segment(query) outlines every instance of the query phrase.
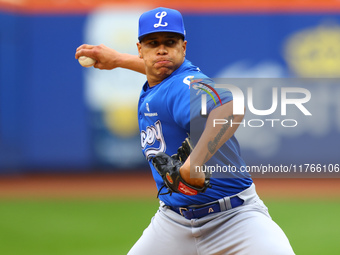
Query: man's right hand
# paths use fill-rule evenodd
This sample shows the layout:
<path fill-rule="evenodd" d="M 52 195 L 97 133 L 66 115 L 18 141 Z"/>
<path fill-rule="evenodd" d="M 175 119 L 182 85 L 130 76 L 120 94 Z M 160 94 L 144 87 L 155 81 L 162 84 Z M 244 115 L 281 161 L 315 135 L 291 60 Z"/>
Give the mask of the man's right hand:
<path fill-rule="evenodd" d="M 111 70 L 119 67 L 127 69 L 145 74 L 145 70 L 144 61 L 136 55 L 121 53 L 115 50 L 104 45 L 105 44 L 95 45 L 83 44 L 76 49 L 75 58 L 77 59 L 81 56 L 86 56 L 96 60 L 94 67 L 103 70 Z"/>
<path fill-rule="evenodd" d="M 96 46 L 92 45 L 84 44 L 80 46 L 79 46 L 76 51 L 75 58 L 77 59 L 81 56 L 86 56 L 94 59 L 97 61 L 94 67 L 100 69 L 111 70 L 115 68 L 120 67 L 120 63 L 122 60 L 122 54 L 113 49 L 110 48 L 102 44 Z"/>

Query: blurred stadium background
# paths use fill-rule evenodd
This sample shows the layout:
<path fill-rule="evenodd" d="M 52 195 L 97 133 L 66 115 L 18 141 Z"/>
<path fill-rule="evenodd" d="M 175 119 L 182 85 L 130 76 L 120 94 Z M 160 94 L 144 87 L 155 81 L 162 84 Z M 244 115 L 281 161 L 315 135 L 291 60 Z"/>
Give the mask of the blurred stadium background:
<path fill-rule="evenodd" d="M 0 0 L 0 254 L 125 254 L 147 225 L 157 208 L 156 190 L 144 158 L 141 153 L 136 114 L 138 95 L 146 77 L 121 69 L 106 71 L 82 68 L 74 58 L 76 48 L 83 43 L 104 44 L 122 52 L 137 54 L 136 43 L 138 17 L 146 10 L 160 6 L 175 8 L 182 12 L 187 32 L 188 48 L 186 57 L 212 77 L 255 78 L 338 78 L 340 74 L 340 0 L 242 0 L 238 1 L 224 0 L 197 1 L 189 0 L 158 1 L 144 0 Z M 268 206 L 273 217 L 286 232 L 297 254 L 340 254 L 340 247 L 337 240 L 340 235 L 340 184 L 339 179 L 319 178 L 310 178 L 270 179 L 256 179 L 258 190 Z M 340 87 L 337 83 L 327 86 L 310 86 L 312 97 L 321 98 L 313 109 L 313 120 L 301 125 L 299 132 L 284 132 L 280 129 L 258 130 L 254 133 L 238 133 L 243 155 L 248 164 L 270 163 L 275 164 L 305 163 L 340 164 Z"/>

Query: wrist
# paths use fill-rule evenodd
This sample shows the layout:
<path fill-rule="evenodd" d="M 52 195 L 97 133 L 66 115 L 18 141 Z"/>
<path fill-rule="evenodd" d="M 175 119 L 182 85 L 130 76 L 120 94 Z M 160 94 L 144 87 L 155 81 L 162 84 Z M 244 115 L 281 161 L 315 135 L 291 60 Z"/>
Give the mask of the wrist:
<path fill-rule="evenodd" d="M 129 54 L 123 53 L 117 53 L 116 57 L 115 58 L 115 67 L 126 68 L 128 67 L 127 59 L 128 59 Z"/>
<path fill-rule="evenodd" d="M 180 175 L 183 180 L 190 185 L 195 186 L 193 187 L 198 187 L 200 188 L 204 186 L 205 178 L 205 174 L 202 172 L 196 172 L 193 166 L 192 170 L 190 167 L 190 159 L 188 159 L 182 166 L 179 171 L 180 171 Z"/>

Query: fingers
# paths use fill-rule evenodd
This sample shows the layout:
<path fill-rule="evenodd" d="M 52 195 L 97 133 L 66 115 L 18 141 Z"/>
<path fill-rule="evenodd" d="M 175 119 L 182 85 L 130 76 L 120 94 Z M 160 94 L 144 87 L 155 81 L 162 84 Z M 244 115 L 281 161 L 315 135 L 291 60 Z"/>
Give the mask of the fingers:
<path fill-rule="evenodd" d="M 77 51 L 83 49 L 90 49 L 94 47 L 93 45 L 84 44 L 80 46 L 75 50 Z"/>
<path fill-rule="evenodd" d="M 76 49 L 76 50 L 75 58 L 77 59 L 81 56 L 85 56 L 89 57 L 94 58 L 95 52 L 93 52 L 93 50 L 95 47 L 94 45 L 84 44 L 80 46 Z"/>

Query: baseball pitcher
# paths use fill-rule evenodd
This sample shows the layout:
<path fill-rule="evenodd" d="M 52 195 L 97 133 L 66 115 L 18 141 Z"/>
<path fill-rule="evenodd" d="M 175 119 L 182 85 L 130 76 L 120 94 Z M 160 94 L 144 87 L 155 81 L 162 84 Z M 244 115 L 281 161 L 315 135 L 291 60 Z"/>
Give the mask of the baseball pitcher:
<path fill-rule="evenodd" d="M 159 192 L 160 207 L 140 238 L 130 250 L 129 255 L 220 255 L 224 254 L 253 255 L 290 255 L 294 253 L 286 236 L 279 226 L 272 220 L 265 205 L 257 195 L 253 181 L 247 172 L 233 171 L 219 175 L 212 174 L 209 170 L 213 166 L 239 170 L 246 164 L 241 157 L 239 145 L 234 135 L 238 125 L 229 125 L 232 123 L 241 123 L 243 115 L 233 115 L 233 98 L 231 92 L 214 89 L 214 83 L 185 57 L 187 45 L 185 30 L 182 15 L 176 10 L 165 8 L 157 8 L 141 14 L 139 21 L 139 30 L 137 46 L 139 55 L 135 56 L 120 53 L 103 45 L 82 45 L 77 49 L 76 58 L 86 56 L 95 60 L 94 68 L 109 69 L 121 67 L 146 74 L 147 81 L 142 85 L 138 106 L 138 119 L 141 138 L 141 146 L 143 153 L 148 161 Z M 213 119 L 225 120 L 224 125 L 213 125 Z M 205 99 L 205 111 L 202 115 L 202 94 L 206 94 Z"/>

